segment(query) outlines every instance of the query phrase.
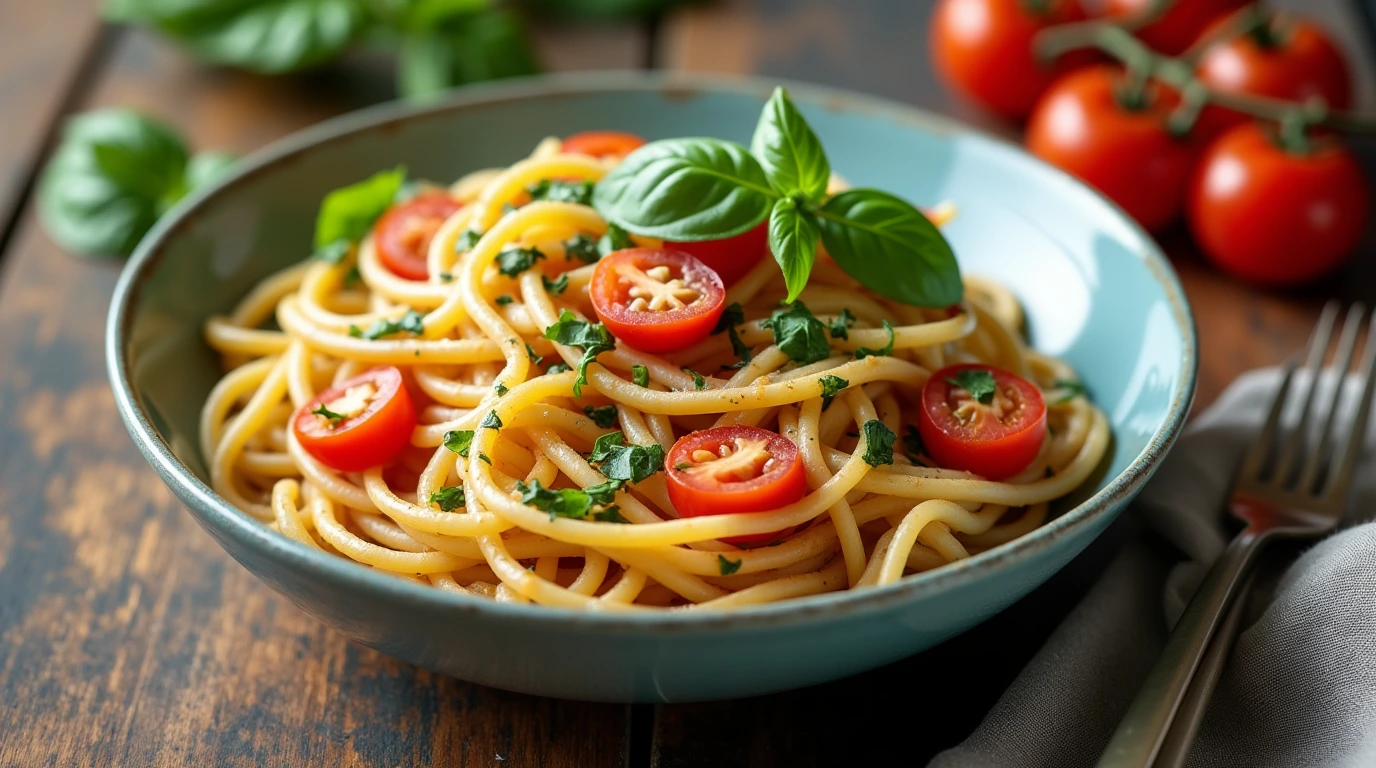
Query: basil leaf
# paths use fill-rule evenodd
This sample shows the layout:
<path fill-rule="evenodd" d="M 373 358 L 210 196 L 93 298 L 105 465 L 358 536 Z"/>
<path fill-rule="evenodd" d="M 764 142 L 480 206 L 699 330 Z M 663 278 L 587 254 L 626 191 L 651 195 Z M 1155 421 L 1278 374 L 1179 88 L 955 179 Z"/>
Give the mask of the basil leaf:
<path fill-rule="evenodd" d="M 505 384 L 501 382 L 497 382 L 494 386 L 494 392 L 499 398 L 505 396 L 509 392 L 509 388 L 505 386 Z"/>
<path fill-rule="evenodd" d="M 775 310 L 769 320 L 765 321 L 762 325 L 773 330 L 775 345 L 798 365 L 805 365 L 825 359 L 830 355 L 830 346 L 827 339 L 826 328 L 807 308 L 802 302 L 795 302 L 789 308 Z"/>
<path fill-rule="evenodd" d="M 506 294 L 495 296 L 494 303 L 499 306 L 505 306 L 514 302 L 514 297 Z"/>
<path fill-rule="evenodd" d="M 821 395 L 823 403 L 822 410 L 825 411 L 830 405 L 835 397 L 851 383 L 847 380 L 834 375 L 827 375 L 820 378 L 819 382 L 821 386 Z"/>
<path fill-rule="evenodd" d="M 830 334 L 833 339 L 848 339 L 848 330 L 855 320 L 847 308 L 843 308 L 841 312 L 831 323 L 829 327 Z"/>
<path fill-rule="evenodd" d="M 861 458 L 872 467 L 876 467 L 893 463 L 893 446 L 896 440 L 896 434 L 882 422 L 876 419 L 871 419 L 863 424 L 861 430 L 865 444 L 865 452 Z"/>
<path fill-rule="evenodd" d="M 817 213 L 823 244 L 840 267 L 868 288 L 886 297 L 915 306 L 942 308 L 957 304 L 964 294 L 960 271 L 950 246 L 937 228 L 909 203 L 891 194 L 872 189 L 856 189 L 840 193 L 826 202 Z"/>
<path fill-rule="evenodd" d="M 538 479 L 534 479 L 529 485 L 522 481 L 516 482 L 516 490 L 521 493 L 521 501 L 549 513 L 551 520 L 560 517 L 583 519 L 588 517 L 594 506 L 610 504 L 621 484 L 617 482 L 603 483 L 583 489 L 565 489 L 553 490 L 544 488 Z"/>
<path fill-rule="evenodd" d="M 611 222 L 608 222 L 607 231 L 597 242 L 597 250 L 600 257 L 619 250 L 635 247 L 635 243 L 624 229 Z M 599 260 L 595 258 L 591 261 Z"/>
<path fill-rule="evenodd" d="M 570 366 L 561 361 L 547 367 L 545 373 L 548 374 L 554 374 L 566 372 L 572 370 Z M 575 386 L 576 393 L 581 392 L 581 387 L 576 381 Z"/>
<path fill-rule="evenodd" d="M 707 387 L 704 376 L 700 373 L 688 367 L 681 367 L 681 370 L 691 376 L 694 382 L 694 386 L 695 390 L 700 391 L 705 390 Z"/>
<path fill-rule="evenodd" d="M 545 329 L 544 337 L 557 343 L 581 348 L 584 353 L 578 365 L 578 375 L 573 387 L 574 397 L 581 397 L 582 385 L 587 383 L 587 368 L 601 352 L 609 351 L 615 348 L 615 339 L 607 328 L 601 323 L 593 324 L 578 320 L 569 310 L 564 310 L 556 323 Z M 554 368 L 550 367 L 547 372 L 554 372 Z"/>
<path fill-rule="evenodd" d="M 979 403 L 988 405 L 992 403 L 997 390 L 996 380 L 990 371 L 982 369 L 964 369 L 957 372 L 955 376 L 946 379 L 947 383 L 966 391 Z"/>
<path fill-rule="evenodd" d="M 731 575 L 737 572 L 740 568 L 743 562 L 739 559 L 734 561 L 727 559 L 724 555 L 718 554 L 718 563 L 720 575 L 725 576 Z"/>
<path fill-rule="evenodd" d="M 322 201 L 316 220 L 314 243 L 317 254 L 328 260 L 342 248 L 346 251 L 349 246 L 363 239 L 376 221 L 393 203 L 406 178 L 405 167 L 398 167 L 391 170 L 380 172 L 362 181 L 331 191 Z"/>
<path fill-rule="evenodd" d="M 771 188 L 760 163 L 741 145 L 710 138 L 683 138 L 652 142 L 634 151 L 596 185 L 593 203 L 606 219 L 636 234 L 678 241 L 714 240 L 733 236 L 749 230 L 764 220 L 777 195 Z"/>
<path fill-rule="evenodd" d="M 443 436 L 443 444 L 445 448 L 463 457 L 467 458 L 470 450 L 472 441 L 475 434 L 473 430 L 460 430 L 458 431 L 447 431 Z"/>
<path fill-rule="evenodd" d="M 601 435 L 595 439 L 592 451 L 587 458 L 590 463 L 599 463 L 607 460 L 615 450 L 625 446 L 624 432 L 618 431 Z"/>
<path fill-rule="evenodd" d="M 547 276 L 542 275 L 542 282 L 545 289 L 552 295 L 560 295 L 564 293 L 568 286 L 569 282 L 568 273 L 563 273 L 556 280 L 552 280 Z"/>
<path fill-rule="evenodd" d="M 585 205 L 590 205 L 594 186 L 593 182 L 584 180 L 572 181 L 549 179 L 543 179 L 528 186 L 527 191 L 533 201 L 541 200 L 555 202 L 567 202 Z"/>
<path fill-rule="evenodd" d="M 480 240 L 483 234 L 471 229 L 467 229 L 456 238 L 454 248 L 456 253 L 462 253 L 471 250 Z"/>
<path fill-rule="evenodd" d="M 906 455 L 915 464 L 919 463 L 919 457 L 925 450 L 920 434 L 916 426 L 910 424 L 905 426 L 902 441 Z"/>
<path fill-rule="evenodd" d="M 649 373 L 646 366 L 635 363 L 632 367 L 632 380 L 636 385 L 647 388 L 649 387 Z"/>
<path fill-rule="evenodd" d="M 311 411 L 311 414 L 320 416 L 329 421 L 329 427 L 333 429 L 342 421 L 347 418 L 345 415 L 331 411 L 324 404 L 320 404 L 317 408 Z"/>
<path fill-rule="evenodd" d="M 588 405 L 583 408 L 584 413 L 599 427 L 605 429 L 609 428 L 616 424 L 618 415 L 615 405 L 595 406 Z"/>
<path fill-rule="evenodd" d="M 536 262 L 545 258 L 544 254 L 536 248 L 522 248 L 511 244 L 497 254 L 496 261 L 499 273 L 509 277 L 516 277 L 522 272 L 533 267 Z"/>
<path fill-rule="evenodd" d="M 784 275 L 788 293 L 785 302 L 794 302 L 806 285 L 814 263 L 819 233 L 817 221 L 811 213 L 801 210 L 792 198 L 782 198 L 774 205 L 769 222 L 769 246 Z"/>
<path fill-rule="evenodd" d="M 599 468 L 603 475 L 611 479 L 634 483 L 638 483 L 663 469 L 665 454 L 663 447 L 657 444 L 646 446 L 632 445 L 613 448 Z"/>
<path fill-rule="evenodd" d="M 579 232 L 564 242 L 565 254 L 565 260 L 577 259 L 586 263 L 595 263 L 601 258 L 597 241 L 588 235 Z"/>
<path fill-rule="evenodd" d="M 601 510 L 593 513 L 593 519 L 602 522 L 625 524 L 631 522 L 620 514 L 619 506 L 613 504 L 605 507 Z"/>
<path fill-rule="evenodd" d="M 353 325 L 349 326 L 349 335 L 358 338 L 377 340 L 385 337 L 404 332 L 419 336 L 424 333 L 423 315 L 413 310 L 408 310 L 406 314 L 398 320 L 379 319 L 373 323 L 365 330 Z"/>
<path fill-rule="evenodd" d="M 488 414 L 480 424 L 480 428 L 498 430 L 502 429 L 503 423 L 494 410 Z"/>
<path fill-rule="evenodd" d="M 777 87 L 762 112 L 751 142 L 751 151 L 757 157 L 774 188 L 787 197 L 800 194 L 811 202 L 820 201 L 825 194 L 831 173 L 829 162 L 818 138 L 789 98 L 784 88 Z"/>
<path fill-rule="evenodd" d="M 458 16 L 484 11 L 490 4 L 490 0 L 371 0 L 372 7 L 381 22 L 394 29 L 409 33 L 429 31 L 442 27 Z"/>
<path fill-rule="evenodd" d="M 744 312 L 742 306 L 739 302 L 734 302 L 725 308 L 718 321 L 711 332 L 715 335 L 741 324 L 745 322 Z"/>
<path fill-rule="evenodd" d="M 892 324 L 887 318 L 882 321 L 883 328 L 888 332 L 888 342 L 884 347 L 877 349 L 873 349 L 865 347 L 857 348 L 854 353 L 857 360 L 864 359 L 871 356 L 891 356 L 895 341 L 895 333 Z"/>
<path fill-rule="evenodd" d="M 68 251 L 84 255 L 128 255 L 160 216 L 189 190 L 188 152 L 180 139 L 167 127 L 130 110 L 112 109 L 81 114 L 68 120 L 63 128 L 62 141 L 44 171 L 39 186 L 39 214 L 49 235 Z"/>
<path fill-rule="evenodd" d="M 200 153 L 193 156 L 187 166 L 186 173 L 186 181 L 189 192 L 216 182 L 228 174 L 238 160 L 238 156 L 231 153 L 220 151 L 213 151 Z"/>
<path fill-rule="evenodd" d="M 397 68 L 397 89 L 406 98 L 422 102 L 432 100 L 450 88 L 474 82 L 534 74 L 540 71 L 528 38 L 517 16 L 505 11 L 492 10 L 455 16 L 427 31 L 407 35 L 402 41 Z"/>
<path fill-rule="evenodd" d="M 458 508 L 466 506 L 466 497 L 464 489 L 460 486 L 449 486 L 432 493 L 429 498 L 430 503 L 438 505 L 442 511 L 451 512 Z"/>

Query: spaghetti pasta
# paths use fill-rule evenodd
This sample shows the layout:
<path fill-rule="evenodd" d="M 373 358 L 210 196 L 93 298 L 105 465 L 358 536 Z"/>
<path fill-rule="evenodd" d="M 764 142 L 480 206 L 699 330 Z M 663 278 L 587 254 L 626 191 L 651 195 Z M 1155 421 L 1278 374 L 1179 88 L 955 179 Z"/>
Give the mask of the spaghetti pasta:
<path fill-rule="evenodd" d="M 531 186 L 547 179 L 596 182 L 615 162 L 560 151 L 555 139 L 510 168 L 476 171 L 443 191 L 462 207 L 428 232 L 427 280 L 404 279 L 390 270 L 373 234 L 335 263 L 315 259 L 270 276 L 227 316 L 209 319 L 204 336 L 229 368 L 203 407 L 201 442 L 217 493 L 287 537 L 373 568 L 474 597 L 592 610 L 733 609 L 830 591 L 878 587 L 1000 545 L 1041 525 L 1051 503 L 1081 485 L 1100 462 L 1110 441 L 1107 420 L 1086 398 L 1064 390 L 1074 374 L 1065 363 L 1030 350 L 1022 340 L 1020 307 L 1007 290 L 993 282 L 966 276 L 966 300 L 952 311 L 909 307 L 869 291 L 822 257 L 800 299 L 823 324 L 841 323 L 820 359 L 798 364 L 782 349 L 770 319 L 786 294 L 782 275 L 766 258 L 725 289 L 725 302 L 741 305 L 741 322 L 681 349 L 653 355 L 621 341 L 585 359 L 586 346 L 546 337 L 560 322 L 594 317 L 589 292 L 596 266 L 575 258 L 570 245 L 608 236 L 608 225 L 595 209 L 579 202 L 528 199 Z M 1002 480 L 937 466 L 911 427 L 934 370 L 974 362 L 1024 377 L 1045 395 L 1047 431 L 1030 464 Z M 610 480 L 593 456 L 605 445 L 639 447 L 658 458 L 690 434 L 713 428 L 762 428 L 796 446 L 806 492 L 776 508 L 687 516 L 674 503 L 673 467 L 654 466 L 632 481 Z M 341 469 L 318 456 L 292 426 L 299 417 L 339 421 L 320 394 L 378 367 L 395 367 L 416 408 L 415 423 L 397 457 L 380 465 Z M 582 489 L 593 502 L 564 515 L 555 503 L 532 505 L 533 488 L 549 493 Z M 505 260 L 525 248 L 543 255 L 522 270 L 506 269 Z M 873 460 L 882 442 L 905 434 L 886 462 Z M 376 379 L 359 395 L 365 399 L 386 387 Z M 634 237 L 639 246 L 660 247 L 658 240 Z"/>

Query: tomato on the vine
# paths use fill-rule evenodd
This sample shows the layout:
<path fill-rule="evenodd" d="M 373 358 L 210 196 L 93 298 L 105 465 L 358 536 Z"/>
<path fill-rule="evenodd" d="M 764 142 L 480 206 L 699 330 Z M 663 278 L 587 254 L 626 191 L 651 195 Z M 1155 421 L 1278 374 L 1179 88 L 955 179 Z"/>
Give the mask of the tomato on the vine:
<path fill-rule="evenodd" d="M 806 475 L 797 447 L 783 435 L 751 426 L 727 426 L 691 433 L 679 439 L 666 457 L 667 491 L 674 508 L 684 517 L 771 511 L 799 501 L 807 491 Z M 774 541 L 788 532 L 779 532 L 724 538 L 726 543 L 751 544 Z"/>
<path fill-rule="evenodd" d="M 1206 256 L 1227 272 L 1255 282 L 1277 285 L 1311 281 L 1334 269 L 1357 244 L 1363 231 L 1370 195 L 1359 163 L 1335 138 L 1316 138 L 1307 151 L 1287 151 L 1261 124 L 1251 123 L 1233 128 L 1213 142 L 1204 153 L 1190 191 L 1188 217 L 1191 233 Z"/>
<path fill-rule="evenodd" d="M 291 421 L 295 437 L 307 453 L 333 469 L 345 472 L 357 472 L 389 462 L 407 446 L 417 421 L 415 408 L 405 386 L 401 372 L 395 367 L 384 367 L 367 371 L 323 392 L 300 408 Z"/>
<path fill-rule="evenodd" d="M 1035 385 L 1011 373 L 987 365 L 964 364 L 945 368 L 933 373 L 923 389 L 918 428 L 925 450 L 941 467 L 972 472 L 992 480 L 1002 480 L 1020 473 L 1037 457 L 1047 433 L 1045 403 L 1040 391 Z"/>
<path fill-rule="evenodd" d="M 769 253 L 768 236 L 768 220 L 753 228 L 735 236 L 721 239 L 686 242 L 666 242 L 664 246 L 691 254 L 716 272 L 728 288 L 744 276 Z"/>
<path fill-rule="evenodd" d="M 930 48 L 936 71 L 952 89 L 1007 118 L 1020 119 L 1026 116 L 1038 98 L 1058 75 L 1094 60 L 1092 52 L 1078 51 L 1065 55 L 1049 66 L 1039 61 L 1033 52 L 1033 38 L 1045 27 L 1084 19 L 1085 15 L 1078 0 L 940 0 L 933 14 L 930 32 Z"/>
<path fill-rule="evenodd" d="M 1143 87 L 1138 103 L 1126 103 L 1123 71 L 1111 65 L 1098 65 L 1072 72 L 1056 82 L 1038 104 L 1031 116 L 1025 134 L 1026 147 L 1035 155 L 1076 176 L 1109 197 L 1148 230 L 1160 231 L 1174 222 L 1181 209 L 1195 153 L 1191 144 L 1170 134 L 1166 120 L 1179 99 L 1175 93 L 1154 82 Z"/>
<path fill-rule="evenodd" d="M 1150 47 L 1159 52 L 1173 56 L 1181 53 L 1191 46 L 1212 23 L 1224 16 L 1240 9 L 1255 0 L 1174 0 L 1159 18 L 1136 32 L 1137 36 Z M 1135 18 L 1147 13 L 1160 0 L 1107 0 L 1105 11 L 1109 18 Z"/>
<path fill-rule="evenodd" d="M 1330 108 L 1345 109 L 1350 105 L 1352 94 L 1351 76 L 1343 54 L 1320 27 L 1306 20 L 1281 17 L 1267 20 L 1248 33 L 1209 47 L 1198 63 L 1197 75 L 1204 84 L 1223 92 L 1263 96 L 1298 102 L 1320 97 Z M 1215 137 L 1229 127 L 1251 119 L 1244 114 L 1212 105 L 1206 109 L 1195 129 L 1202 137 Z"/>
<path fill-rule="evenodd" d="M 567 153 L 584 154 L 600 158 L 625 156 L 646 143 L 645 139 L 635 134 L 618 131 L 586 131 L 569 136 L 563 140 L 561 150 Z"/>
<path fill-rule="evenodd" d="M 599 319 L 617 338 L 638 350 L 655 353 L 669 352 L 687 347 L 705 338 L 715 326 L 724 310 L 725 288 L 718 274 L 690 254 L 667 249 L 633 248 L 613 252 L 600 260 L 594 270 L 589 287 L 592 304 Z"/>
<path fill-rule="evenodd" d="M 434 235 L 446 219 L 461 208 L 461 204 L 442 193 L 429 193 L 416 196 L 408 201 L 395 205 L 384 214 L 375 226 L 375 245 L 382 263 L 393 273 L 410 280 L 425 280 L 428 276 L 428 250 Z"/>

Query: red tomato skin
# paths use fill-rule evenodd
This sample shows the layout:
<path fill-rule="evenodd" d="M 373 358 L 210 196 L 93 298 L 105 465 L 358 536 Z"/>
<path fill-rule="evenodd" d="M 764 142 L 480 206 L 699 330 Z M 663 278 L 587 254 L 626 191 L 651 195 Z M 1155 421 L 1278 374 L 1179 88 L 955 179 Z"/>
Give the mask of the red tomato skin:
<path fill-rule="evenodd" d="M 691 255 L 678 251 L 654 248 L 632 248 L 614 252 L 599 261 L 590 282 L 589 291 L 594 310 L 600 321 L 620 340 L 638 350 L 654 353 L 670 352 L 690 346 L 707 337 L 715 326 L 724 310 L 725 289 L 720 278 L 715 272 Z M 704 299 L 683 309 L 666 312 L 633 312 L 627 308 L 628 300 L 615 267 L 627 264 L 634 265 L 643 271 L 657 265 L 676 267 L 676 273 L 685 278 L 685 283 L 702 293 Z"/>
<path fill-rule="evenodd" d="M 422 194 L 392 207 L 382 216 L 374 227 L 375 243 L 380 260 L 393 273 L 410 280 L 422 281 L 428 278 L 427 252 L 431 237 L 425 237 L 422 243 L 417 244 L 408 239 L 406 225 L 411 218 L 418 215 L 443 221 L 463 206 L 443 193 Z"/>
<path fill-rule="evenodd" d="M 987 365 L 965 364 L 947 367 L 934 373 L 923 388 L 918 428 L 925 450 L 941 467 L 971 472 L 991 480 L 1003 480 L 1024 470 L 1038 455 L 1047 432 L 1045 403 L 1038 389 L 1034 385 L 1018 376 Z M 963 428 L 954 419 L 947 404 L 948 392 L 952 388 L 946 380 L 956 375 L 959 371 L 973 368 L 991 371 L 1000 390 L 1016 389 L 1024 403 L 1025 417 L 1015 424 L 999 429 L 1005 433 L 991 437 L 959 434 Z"/>
<path fill-rule="evenodd" d="M 764 512 L 775 510 L 800 500 L 807 492 L 806 474 L 796 446 L 781 435 L 754 427 L 733 426 L 716 428 L 688 434 L 679 439 L 666 457 L 667 492 L 674 507 L 683 518 L 724 514 Z M 738 437 L 768 441 L 770 451 L 776 461 L 783 466 L 753 480 L 732 484 L 730 489 L 707 488 L 695 482 L 695 478 L 673 469 L 697 449 L 730 441 Z M 769 533 L 723 538 L 724 542 L 739 545 L 767 543 L 777 540 L 790 531 L 778 531 Z"/>
<path fill-rule="evenodd" d="M 390 462 L 408 446 L 417 420 L 415 408 L 402 380 L 401 372 L 395 366 L 370 370 L 322 393 L 301 407 L 293 418 L 293 429 L 296 439 L 309 454 L 331 468 L 343 472 L 358 472 Z M 348 388 L 371 381 L 379 391 L 374 400 L 362 413 L 343 421 L 333 429 L 328 428 L 320 417 L 310 413 L 321 404 L 338 399 Z"/>
<path fill-rule="evenodd" d="M 1006 118 L 1016 121 L 1026 117 L 1039 97 L 1057 76 L 1096 60 L 1094 54 L 1087 51 L 1071 52 L 1049 66 L 1036 59 L 1032 46 L 1035 35 L 1045 27 L 1085 19 L 1079 0 L 1052 0 L 1047 11 L 1039 14 L 1030 10 L 1024 0 L 939 0 L 930 27 L 930 50 L 936 72 L 948 88 Z"/>
<path fill-rule="evenodd" d="M 571 135 L 563 140 L 560 151 L 567 153 L 585 154 L 600 158 L 626 155 L 645 144 L 646 140 L 635 134 L 617 131 L 586 131 Z"/>
<path fill-rule="evenodd" d="M 1175 222 L 1180 213 L 1197 148 L 1189 142 L 1173 137 L 1166 130 L 1166 118 L 1179 99 L 1172 91 L 1152 85 L 1147 108 L 1129 111 L 1119 104 L 1115 91 L 1121 70 L 1109 65 L 1098 65 L 1073 72 L 1055 83 L 1038 104 L 1027 124 L 1025 142 L 1030 153 L 1076 176 L 1114 201 L 1149 231 L 1160 232 Z"/>
<path fill-rule="evenodd" d="M 1340 50 L 1320 27 L 1306 20 L 1281 18 L 1276 23 L 1276 32 L 1281 38 L 1276 46 L 1263 46 L 1253 35 L 1244 35 L 1208 48 L 1198 64 L 1197 75 L 1206 85 L 1223 92 L 1264 96 L 1302 103 L 1312 98 L 1321 98 L 1333 109 L 1346 109 L 1351 105 L 1352 89 L 1349 68 Z M 1194 133 L 1205 141 L 1218 136 L 1229 128 L 1253 119 L 1241 113 L 1211 105 L 1201 114 Z"/>
<path fill-rule="evenodd" d="M 1176 0 L 1160 18 L 1137 32 L 1137 36 L 1150 47 L 1157 51 L 1170 55 L 1177 55 L 1191 46 L 1213 22 L 1249 4 L 1252 0 Z M 1105 11 L 1105 16 L 1112 18 L 1136 17 L 1146 12 L 1155 0 L 1107 0 Z"/>
<path fill-rule="evenodd" d="M 1334 139 L 1316 139 L 1314 151 L 1307 155 L 1291 154 L 1280 148 L 1262 126 L 1251 122 L 1231 129 L 1207 148 L 1192 184 L 1189 203 L 1189 226 L 1204 255 L 1225 271 L 1249 281 L 1275 286 L 1313 281 L 1336 268 L 1357 245 L 1363 233 L 1370 195 L 1361 167 L 1351 153 Z"/>
<path fill-rule="evenodd" d="M 768 243 L 768 220 L 739 235 L 723 239 L 688 242 L 665 242 L 665 247 L 685 252 L 697 258 L 719 275 L 726 287 L 732 286 L 758 264 L 770 251 Z"/>

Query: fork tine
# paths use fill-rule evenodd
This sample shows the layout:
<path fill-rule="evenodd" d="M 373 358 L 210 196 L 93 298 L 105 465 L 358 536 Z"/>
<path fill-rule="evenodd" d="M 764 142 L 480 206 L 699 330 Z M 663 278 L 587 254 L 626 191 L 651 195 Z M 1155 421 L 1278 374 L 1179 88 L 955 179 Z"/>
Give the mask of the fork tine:
<path fill-rule="evenodd" d="M 1315 491 L 1315 479 L 1327 456 L 1334 423 L 1346 389 L 1345 382 L 1355 351 L 1361 326 L 1365 317 L 1365 306 L 1355 302 L 1349 309 L 1338 343 L 1333 369 L 1336 373 L 1336 382 L 1320 433 L 1306 459 L 1296 487 L 1301 494 Z"/>
<path fill-rule="evenodd" d="M 1372 407 L 1373 393 L 1376 393 L 1376 314 L 1374 314 L 1368 329 L 1368 338 L 1362 364 L 1364 382 L 1356 414 L 1343 442 L 1341 450 L 1335 457 L 1336 465 L 1322 493 L 1326 500 L 1335 501 L 1344 498 L 1351 484 L 1357 463 L 1365 443 L 1367 425 Z"/>
<path fill-rule="evenodd" d="M 1305 442 L 1315 394 L 1319 386 L 1323 366 L 1339 307 L 1338 301 L 1330 301 L 1324 307 L 1310 339 L 1306 368 L 1309 375 L 1306 383 L 1298 422 L 1290 434 L 1290 439 L 1283 441 L 1279 457 L 1268 481 L 1277 487 L 1284 486 L 1289 479 L 1296 459 Z"/>
<path fill-rule="evenodd" d="M 1280 418 L 1292 384 L 1297 366 L 1297 359 L 1292 357 L 1282 365 L 1282 379 L 1273 398 L 1267 417 L 1256 439 L 1252 443 L 1238 471 L 1238 478 L 1246 478 L 1254 481 L 1259 480 L 1272 446 L 1276 441 Z"/>

